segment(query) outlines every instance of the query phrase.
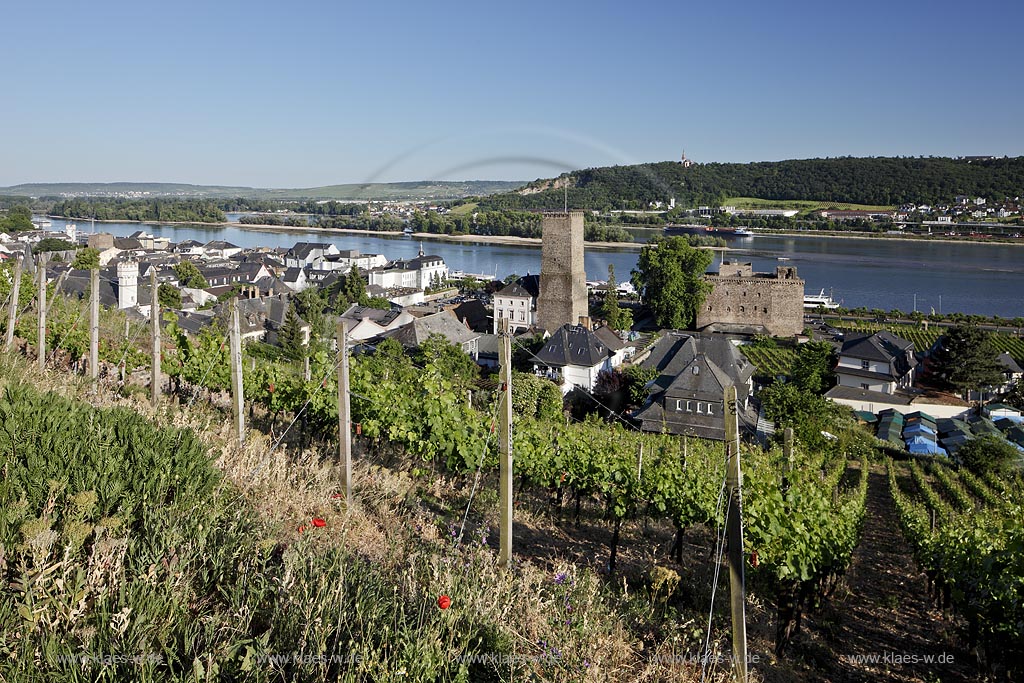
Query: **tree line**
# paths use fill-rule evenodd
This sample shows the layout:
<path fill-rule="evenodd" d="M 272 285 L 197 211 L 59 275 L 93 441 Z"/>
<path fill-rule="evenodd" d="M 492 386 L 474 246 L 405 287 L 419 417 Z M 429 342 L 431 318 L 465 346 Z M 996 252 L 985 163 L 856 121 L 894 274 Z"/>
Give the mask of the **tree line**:
<path fill-rule="evenodd" d="M 50 210 L 52 215 L 79 219 L 178 222 L 213 223 L 225 222 L 226 218 L 223 212 L 214 201 L 195 199 L 152 199 L 134 200 L 115 198 L 76 198 L 56 202 Z"/>
<path fill-rule="evenodd" d="M 679 206 L 721 205 L 727 197 L 741 196 L 773 200 L 807 200 L 875 205 L 897 205 L 907 203 L 943 203 L 952 201 L 958 194 L 997 200 L 1017 196 L 1024 192 L 1024 157 L 970 161 L 940 157 L 918 158 L 865 158 L 843 157 L 772 162 L 699 164 L 687 167 L 675 161 L 584 169 L 559 176 L 569 182 L 568 203 L 574 207 L 603 210 L 648 208 L 653 202 L 675 199 Z M 494 195 L 479 200 L 481 209 L 559 210 L 564 206 L 565 197 L 563 188 L 546 187 L 551 181 L 539 180 L 525 187 L 535 192 L 528 194 L 513 192 Z"/>

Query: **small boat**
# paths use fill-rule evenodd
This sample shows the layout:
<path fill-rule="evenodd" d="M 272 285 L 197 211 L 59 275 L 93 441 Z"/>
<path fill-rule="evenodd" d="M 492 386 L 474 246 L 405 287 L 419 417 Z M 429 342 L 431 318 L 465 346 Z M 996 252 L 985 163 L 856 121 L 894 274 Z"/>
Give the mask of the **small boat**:
<path fill-rule="evenodd" d="M 833 310 L 839 308 L 840 304 L 834 301 L 830 293 L 827 296 L 823 288 L 818 295 L 809 294 L 804 296 L 804 309 L 811 310 L 822 308 Z"/>
<path fill-rule="evenodd" d="M 742 227 L 737 227 L 733 233 L 736 236 L 753 236 L 754 233 L 748 228 Z"/>
<path fill-rule="evenodd" d="M 777 257 L 777 260 L 780 261 L 787 261 L 792 260 L 788 257 Z"/>

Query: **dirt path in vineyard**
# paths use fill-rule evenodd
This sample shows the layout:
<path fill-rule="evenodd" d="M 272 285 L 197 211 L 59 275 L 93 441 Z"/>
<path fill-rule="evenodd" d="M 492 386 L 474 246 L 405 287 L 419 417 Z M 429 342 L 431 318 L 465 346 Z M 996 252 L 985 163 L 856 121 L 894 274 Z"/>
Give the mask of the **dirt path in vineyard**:
<path fill-rule="evenodd" d="M 896 508 L 890 492 L 884 466 L 873 465 L 870 474 L 866 518 L 861 542 L 855 553 L 844 587 L 840 588 L 821 612 L 805 619 L 805 633 L 794 652 L 805 659 L 810 681 L 892 681 L 908 683 L 976 681 L 982 679 L 973 664 L 973 659 L 955 636 L 956 629 L 928 599 L 925 577 L 918 569 L 899 525 Z"/>

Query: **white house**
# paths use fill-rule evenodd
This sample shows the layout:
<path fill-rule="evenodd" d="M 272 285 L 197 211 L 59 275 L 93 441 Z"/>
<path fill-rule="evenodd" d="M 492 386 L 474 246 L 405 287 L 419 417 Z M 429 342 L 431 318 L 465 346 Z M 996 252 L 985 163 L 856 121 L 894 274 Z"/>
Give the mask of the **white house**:
<path fill-rule="evenodd" d="M 887 331 L 882 331 L 875 333 L 847 337 L 838 353 L 839 359 L 835 372 L 838 380 L 837 385 L 893 395 L 899 389 L 907 389 L 913 385 L 918 365 L 913 343 L 898 337 Z"/>
<path fill-rule="evenodd" d="M 418 256 L 413 259 L 392 261 L 383 267 L 371 269 L 368 274 L 369 284 L 389 289 L 396 287 L 405 287 L 424 290 L 433 285 L 441 282 L 448 277 L 448 268 L 441 257 L 433 255 L 424 255 L 421 247 Z"/>
<path fill-rule="evenodd" d="M 229 258 L 241 252 L 242 248 L 231 243 L 221 240 L 214 240 L 204 245 L 204 254 L 206 258 L 214 259 L 221 258 Z"/>
<path fill-rule="evenodd" d="M 509 320 L 510 329 L 513 333 L 531 328 L 536 322 L 536 305 L 539 294 L 539 275 L 528 275 L 518 279 L 505 287 L 494 295 L 494 327 L 493 331 L 496 335 L 499 330 L 499 321 L 504 318 Z"/>
<path fill-rule="evenodd" d="M 335 256 L 340 253 L 338 249 L 334 244 L 320 243 L 298 242 L 287 253 L 284 258 L 286 268 L 304 268 L 308 266 L 312 266 L 318 261 L 330 256 Z"/>
<path fill-rule="evenodd" d="M 621 363 L 622 355 L 618 353 L 621 349 L 610 348 L 595 332 L 582 325 L 565 324 L 555 331 L 536 355 L 537 360 L 542 363 L 548 375 L 557 380 L 561 379 L 561 389 L 564 394 L 577 387 L 589 392 L 594 389 L 599 373 L 604 370 L 610 370 Z"/>

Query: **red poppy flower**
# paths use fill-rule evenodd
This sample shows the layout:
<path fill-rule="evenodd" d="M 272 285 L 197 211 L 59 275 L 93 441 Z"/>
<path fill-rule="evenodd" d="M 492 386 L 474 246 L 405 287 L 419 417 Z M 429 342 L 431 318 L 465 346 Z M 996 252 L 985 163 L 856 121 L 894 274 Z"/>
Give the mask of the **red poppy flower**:
<path fill-rule="evenodd" d="M 339 499 L 344 497 L 344 493 L 335 493 L 331 495 L 332 500 L 333 499 Z"/>
<path fill-rule="evenodd" d="M 437 603 L 440 609 L 445 610 L 449 608 L 451 604 L 451 600 L 449 596 L 445 595 L 441 595 L 438 599 Z"/>
<path fill-rule="evenodd" d="M 750 556 L 750 560 L 752 567 L 757 568 L 759 565 L 759 560 L 757 550 L 753 550 Z"/>
<path fill-rule="evenodd" d="M 320 528 L 325 527 L 326 523 L 324 519 L 318 518 L 313 518 L 311 521 L 312 526 Z"/>
<path fill-rule="evenodd" d="M 301 525 L 298 527 L 298 531 L 300 534 L 302 533 L 306 530 L 306 526 L 305 525 Z"/>

